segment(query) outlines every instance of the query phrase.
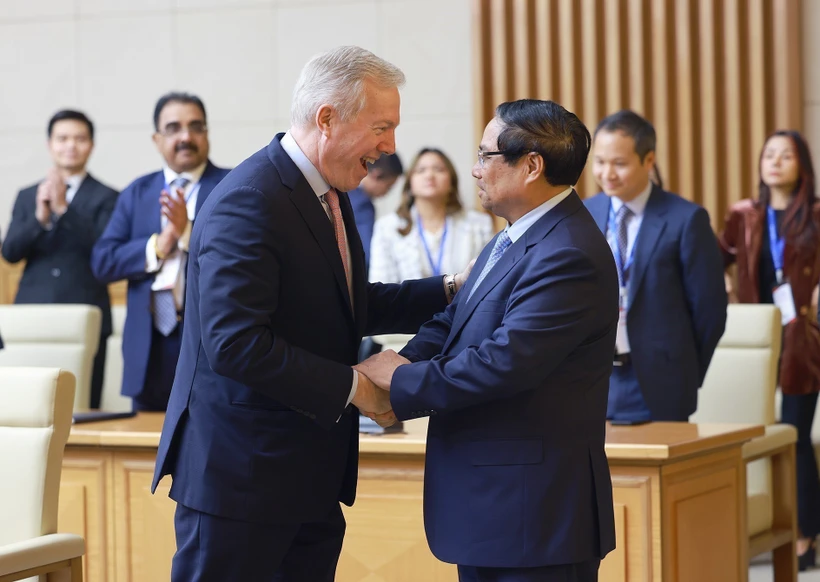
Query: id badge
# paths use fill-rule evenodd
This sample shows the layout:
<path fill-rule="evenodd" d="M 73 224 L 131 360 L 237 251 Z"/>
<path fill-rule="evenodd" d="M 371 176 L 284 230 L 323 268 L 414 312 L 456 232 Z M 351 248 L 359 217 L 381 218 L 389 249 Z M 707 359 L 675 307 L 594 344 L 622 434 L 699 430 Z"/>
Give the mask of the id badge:
<path fill-rule="evenodd" d="M 622 289 L 620 293 L 619 310 L 619 315 L 616 339 L 616 354 L 625 354 L 631 352 L 627 331 L 627 308 L 626 303 L 627 297 L 626 290 Z"/>
<path fill-rule="evenodd" d="M 796 310 L 793 298 L 792 290 L 789 282 L 777 286 L 773 290 L 773 299 L 775 304 L 779 309 L 781 313 L 781 320 L 783 327 L 796 318 Z"/>

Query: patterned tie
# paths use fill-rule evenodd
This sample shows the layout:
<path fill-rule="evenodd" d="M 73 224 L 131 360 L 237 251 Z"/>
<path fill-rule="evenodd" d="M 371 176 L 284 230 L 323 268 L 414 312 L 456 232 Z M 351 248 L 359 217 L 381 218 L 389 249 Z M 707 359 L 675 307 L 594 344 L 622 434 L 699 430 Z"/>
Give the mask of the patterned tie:
<path fill-rule="evenodd" d="M 338 248 L 344 269 L 347 285 L 352 300 L 352 280 L 349 270 L 347 248 L 345 237 L 345 226 L 339 203 L 339 199 L 338 194 L 334 188 L 331 188 L 324 196 L 325 201 L 329 207 L 331 212 L 333 225 L 335 230 L 335 236 Z"/>
<path fill-rule="evenodd" d="M 153 291 L 152 297 L 153 301 L 153 320 L 155 328 L 163 335 L 167 337 L 178 326 L 178 313 L 173 289 Z M 177 189 L 185 189 L 191 181 L 187 177 L 179 176 L 168 185 L 172 191 L 168 194 L 175 193 Z M 167 219 L 163 216 L 163 224 L 167 224 Z"/>
<path fill-rule="evenodd" d="M 628 272 L 627 268 L 628 259 L 627 255 L 628 243 L 628 225 L 635 214 L 624 203 L 618 211 L 616 215 L 616 242 L 623 272 L 622 274 L 623 280 L 623 284 L 626 285 L 628 281 Z"/>
<path fill-rule="evenodd" d="M 475 291 L 493 267 L 498 261 L 512 242 L 506 230 L 504 230 L 499 235 L 488 260 L 472 288 L 466 300 L 469 301 Z"/>

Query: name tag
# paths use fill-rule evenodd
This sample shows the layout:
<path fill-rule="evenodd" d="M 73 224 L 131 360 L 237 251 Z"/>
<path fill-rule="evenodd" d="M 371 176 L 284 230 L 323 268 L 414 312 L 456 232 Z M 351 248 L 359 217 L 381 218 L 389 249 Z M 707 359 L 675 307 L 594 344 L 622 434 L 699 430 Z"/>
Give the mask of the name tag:
<path fill-rule="evenodd" d="M 773 289 L 773 299 L 775 304 L 779 309 L 781 313 L 781 323 L 785 326 L 796 318 L 796 311 L 791 287 L 789 283 L 785 283 Z"/>

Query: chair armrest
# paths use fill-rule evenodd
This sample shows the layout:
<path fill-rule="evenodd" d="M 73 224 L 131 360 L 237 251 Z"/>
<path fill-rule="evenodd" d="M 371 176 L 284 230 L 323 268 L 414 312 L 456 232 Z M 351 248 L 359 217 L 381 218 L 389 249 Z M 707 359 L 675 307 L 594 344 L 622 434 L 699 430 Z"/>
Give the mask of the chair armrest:
<path fill-rule="evenodd" d="M 765 434 L 759 437 L 756 437 L 745 443 L 742 447 L 742 456 L 747 463 L 764 457 L 771 456 L 782 448 L 797 442 L 797 429 L 791 425 L 785 424 L 774 424 L 765 426 Z"/>
<path fill-rule="evenodd" d="M 85 542 L 83 538 L 75 534 L 57 533 L 0 546 L 0 576 L 21 572 L 34 568 L 82 556 L 85 552 Z"/>

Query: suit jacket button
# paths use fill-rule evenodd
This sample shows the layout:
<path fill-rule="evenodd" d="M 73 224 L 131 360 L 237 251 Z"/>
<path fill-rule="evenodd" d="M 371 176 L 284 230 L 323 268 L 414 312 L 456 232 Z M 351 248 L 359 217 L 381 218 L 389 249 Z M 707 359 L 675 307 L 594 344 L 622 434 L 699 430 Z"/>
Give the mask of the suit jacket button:
<path fill-rule="evenodd" d="M 806 305 L 800 307 L 800 313 L 802 316 L 806 316 L 807 315 L 809 310 L 808 306 L 804 306 Z"/>
<path fill-rule="evenodd" d="M 806 276 L 810 276 L 812 273 L 812 268 L 808 266 L 805 266 L 803 270 L 803 274 Z"/>
<path fill-rule="evenodd" d="M 61 276 L 61 270 L 58 268 L 53 268 L 51 271 L 51 275 L 56 278 Z"/>

